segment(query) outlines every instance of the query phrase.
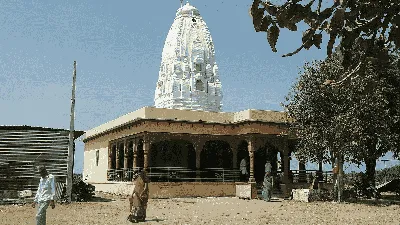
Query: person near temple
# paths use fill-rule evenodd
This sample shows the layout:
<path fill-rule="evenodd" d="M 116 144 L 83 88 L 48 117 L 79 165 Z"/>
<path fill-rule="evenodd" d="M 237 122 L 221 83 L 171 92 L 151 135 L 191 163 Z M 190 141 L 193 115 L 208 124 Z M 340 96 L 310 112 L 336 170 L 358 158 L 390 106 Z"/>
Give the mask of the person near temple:
<path fill-rule="evenodd" d="M 248 180 L 247 162 L 245 158 L 243 158 L 240 163 L 240 180 L 244 182 Z"/>
<path fill-rule="evenodd" d="M 133 177 L 133 186 L 134 188 L 131 197 L 129 198 L 130 206 L 130 215 L 128 216 L 128 220 L 132 222 L 144 222 L 146 217 L 148 198 L 149 200 L 149 189 L 148 185 L 149 183 L 149 179 L 145 170 L 143 170 L 137 174 Z"/>
<path fill-rule="evenodd" d="M 267 201 L 271 201 L 272 187 L 272 180 L 271 167 L 271 163 L 267 161 L 265 165 L 265 172 L 263 184 L 262 195 L 264 200 Z"/>
<path fill-rule="evenodd" d="M 37 203 L 38 205 L 38 210 L 36 216 L 36 224 L 39 225 L 45 225 L 46 223 L 46 212 L 49 205 L 50 205 L 53 210 L 55 208 L 55 204 L 54 200 L 56 191 L 55 188 L 55 177 L 47 172 L 46 167 L 44 166 L 39 166 L 38 170 L 41 176 L 39 184 L 32 207 L 35 207 Z"/>

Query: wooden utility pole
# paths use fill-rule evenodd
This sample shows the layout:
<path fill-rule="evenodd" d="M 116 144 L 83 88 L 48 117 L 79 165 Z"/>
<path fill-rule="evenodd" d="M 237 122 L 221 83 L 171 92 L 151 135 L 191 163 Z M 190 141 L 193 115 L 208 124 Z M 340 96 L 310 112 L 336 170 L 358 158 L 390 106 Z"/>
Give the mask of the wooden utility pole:
<path fill-rule="evenodd" d="M 70 126 L 69 141 L 68 156 L 67 173 L 66 190 L 67 198 L 67 202 L 70 203 L 71 202 L 71 198 L 73 181 L 73 171 L 74 151 L 74 118 L 75 98 L 75 93 L 76 73 L 76 61 L 74 61 L 73 81 L 72 86 L 71 110 Z"/>

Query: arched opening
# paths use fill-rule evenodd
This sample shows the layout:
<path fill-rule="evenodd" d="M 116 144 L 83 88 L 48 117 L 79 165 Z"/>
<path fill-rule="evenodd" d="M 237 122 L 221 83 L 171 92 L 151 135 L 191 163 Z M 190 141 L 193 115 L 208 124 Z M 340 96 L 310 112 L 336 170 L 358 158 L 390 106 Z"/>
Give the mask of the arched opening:
<path fill-rule="evenodd" d="M 230 147 L 229 143 L 228 143 L 224 141 L 216 140 L 218 141 L 210 141 L 206 142 L 203 149 L 201 153 L 201 158 L 200 162 L 201 164 L 201 168 L 217 168 L 232 169 L 233 165 L 233 154 Z"/>
<path fill-rule="evenodd" d="M 111 168 L 114 169 L 116 168 L 116 154 L 117 150 L 116 145 L 112 145 L 111 156 Z"/>
<path fill-rule="evenodd" d="M 264 178 L 265 172 L 265 165 L 268 160 L 271 164 L 271 166 L 272 174 L 275 175 L 277 170 L 277 154 L 278 152 L 276 148 L 268 143 L 262 147 L 256 150 L 255 152 L 254 161 L 255 159 L 254 166 L 254 177 L 257 183 L 262 183 Z"/>
<path fill-rule="evenodd" d="M 189 141 L 181 140 L 167 140 L 152 144 L 149 163 L 151 170 L 155 175 L 152 180 L 155 181 L 179 181 L 186 178 L 195 178 L 195 173 L 190 171 L 196 169 L 196 155 L 195 150 L 193 146 Z"/>
<path fill-rule="evenodd" d="M 239 168 L 240 172 L 240 181 L 245 182 L 247 182 L 249 177 L 250 169 L 250 159 L 248 151 L 248 143 L 245 141 L 243 141 L 239 143 L 237 157 L 237 168 Z M 246 166 L 246 170 L 247 174 L 242 174 L 242 169 L 240 165 L 241 165 L 242 160 L 245 160 L 242 162 L 244 162 Z"/>
<path fill-rule="evenodd" d="M 127 156 L 128 160 L 127 158 L 128 162 L 128 168 L 133 168 L 133 141 L 130 141 L 128 144 L 128 158 Z"/>
<path fill-rule="evenodd" d="M 140 139 L 138 142 L 137 151 L 136 166 L 139 168 L 143 168 L 144 166 L 144 158 L 143 143 L 143 139 Z"/>
<path fill-rule="evenodd" d="M 195 83 L 196 89 L 196 90 L 200 91 L 204 91 L 204 83 L 200 80 L 196 80 L 196 85 Z"/>
<path fill-rule="evenodd" d="M 214 141 L 210 141 L 206 142 L 201 152 L 200 157 L 200 166 L 202 170 L 201 177 L 203 181 L 216 181 L 218 182 L 230 179 L 229 175 L 229 171 L 233 169 L 233 154 L 231 149 L 229 143 L 224 141 L 216 140 Z"/>

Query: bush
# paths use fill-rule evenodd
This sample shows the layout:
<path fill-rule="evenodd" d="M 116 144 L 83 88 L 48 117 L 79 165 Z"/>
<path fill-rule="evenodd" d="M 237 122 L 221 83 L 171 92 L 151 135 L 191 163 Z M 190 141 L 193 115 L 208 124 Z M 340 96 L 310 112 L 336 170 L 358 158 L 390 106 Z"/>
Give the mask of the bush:
<path fill-rule="evenodd" d="M 82 179 L 81 176 L 82 175 L 74 174 L 73 180 L 72 195 L 73 200 L 79 202 L 83 202 L 92 200 L 95 193 L 95 188 L 93 185 L 85 183 Z"/>
<path fill-rule="evenodd" d="M 347 184 L 348 186 L 345 190 L 349 196 L 357 198 L 360 197 L 372 198 L 372 197 L 376 198 L 380 197 L 378 192 L 375 187 L 373 183 L 372 185 L 369 179 L 368 181 L 367 175 L 364 173 L 357 173 L 359 174 L 353 175 L 347 180 Z"/>
<path fill-rule="evenodd" d="M 71 200 L 73 201 L 82 202 L 91 201 L 93 198 L 95 193 L 95 188 L 93 185 L 85 183 L 82 179 L 82 176 L 79 174 L 74 174 L 73 179 L 72 193 Z M 65 196 L 62 201 L 66 201 L 66 187 L 64 187 L 63 192 L 63 196 Z"/>

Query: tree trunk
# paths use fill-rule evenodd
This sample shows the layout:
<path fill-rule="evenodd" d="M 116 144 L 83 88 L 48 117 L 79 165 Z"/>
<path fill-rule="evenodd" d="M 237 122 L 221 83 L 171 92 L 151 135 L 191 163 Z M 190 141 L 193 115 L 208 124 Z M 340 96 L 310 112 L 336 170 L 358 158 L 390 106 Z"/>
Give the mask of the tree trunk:
<path fill-rule="evenodd" d="M 376 158 L 372 157 L 370 158 L 365 160 L 366 168 L 366 178 L 369 183 L 369 188 L 370 188 L 374 191 L 371 193 L 374 198 L 376 198 L 375 193 L 375 172 L 376 162 Z"/>
<path fill-rule="evenodd" d="M 366 174 L 367 178 L 371 183 L 375 184 L 375 174 L 376 160 L 375 158 L 372 158 L 365 160 L 366 168 Z"/>

